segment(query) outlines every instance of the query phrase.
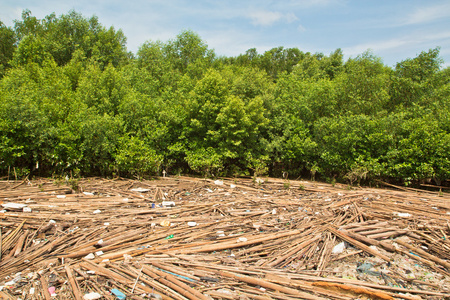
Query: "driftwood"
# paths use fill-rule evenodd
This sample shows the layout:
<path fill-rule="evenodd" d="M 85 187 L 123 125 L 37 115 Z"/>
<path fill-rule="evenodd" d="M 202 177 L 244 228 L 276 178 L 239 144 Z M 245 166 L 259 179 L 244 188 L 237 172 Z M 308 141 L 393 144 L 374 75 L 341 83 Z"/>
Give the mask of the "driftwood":
<path fill-rule="evenodd" d="M 122 293 L 129 299 L 143 299 L 150 297 L 162 299 L 352 299 L 357 298 L 386 299 L 443 299 L 450 296 L 450 196 L 446 194 L 392 186 L 391 189 L 360 188 L 350 189 L 346 186 L 304 181 L 290 181 L 288 190 L 283 179 L 266 178 L 262 184 L 256 184 L 250 179 L 236 179 L 224 178 L 219 181 L 184 177 L 165 177 L 158 180 L 138 181 L 119 178 L 112 180 L 97 178 L 79 179 L 79 191 L 74 191 L 66 184 L 45 179 L 0 182 L 0 204 L 16 203 L 0 215 L 0 278 L 4 279 L 2 297 L 52 300 L 49 289 L 54 290 L 61 299 L 82 299 L 87 293 L 97 293 L 105 299 L 117 299 L 114 293 Z M 366 269 L 357 270 L 358 264 L 365 262 Z M 27 210 L 16 209 L 25 206 Z"/>

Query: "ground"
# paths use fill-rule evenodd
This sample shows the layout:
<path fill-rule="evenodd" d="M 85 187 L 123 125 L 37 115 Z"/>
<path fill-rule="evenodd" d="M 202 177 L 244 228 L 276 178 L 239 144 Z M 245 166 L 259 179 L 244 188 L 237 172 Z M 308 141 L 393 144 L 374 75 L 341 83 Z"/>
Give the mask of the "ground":
<path fill-rule="evenodd" d="M 0 296 L 6 299 L 50 299 L 52 295 L 58 299 L 145 299 L 150 297 L 163 299 L 450 299 L 450 240 L 450 195 L 443 193 L 392 187 L 388 189 L 352 187 L 313 182 L 263 178 L 259 180 L 226 178 L 215 180 L 184 177 L 167 177 L 145 180 L 88 178 L 71 180 L 55 180 L 45 179 L 0 182 L 0 199 L 3 209 L 0 215 L 1 234 Z"/>

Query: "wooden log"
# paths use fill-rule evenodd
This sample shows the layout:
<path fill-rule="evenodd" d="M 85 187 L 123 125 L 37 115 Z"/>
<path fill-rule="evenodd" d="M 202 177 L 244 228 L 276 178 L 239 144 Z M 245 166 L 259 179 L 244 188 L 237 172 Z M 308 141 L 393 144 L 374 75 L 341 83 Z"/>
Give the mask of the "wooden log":
<path fill-rule="evenodd" d="M 378 257 L 386 261 L 390 262 L 391 260 L 390 258 L 369 247 L 358 241 L 339 231 L 330 226 L 326 229 L 328 230 L 345 241 L 346 241 L 351 244 L 368 253 Z"/>
<path fill-rule="evenodd" d="M 71 286 L 73 294 L 74 295 L 76 300 L 83 300 L 83 296 L 81 294 L 77 283 L 73 275 L 72 271 L 68 265 L 66 265 L 65 268 L 69 282 Z"/>
<path fill-rule="evenodd" d="M 412 251 L 416 254 L 421 256 L 434 262 L 441 265 L 450 271 L 450 263 L 439 258 L 435 256 L 428 253 L 421 249 L 408 244 L 401 240 L 396 240 L 395 242 L 403 246 Z"/>
<path fill-rule="evenodd" d="M 258 285 L 262 287 L 270 289 L 287 294 L 294 295 L 301 297 L 308 300 L 325 300 L 325 298 L 320 297 L 304 292 L 294 289 L 286 287 L 273 283 L 267 281 L 263 279 L 250 277 L 245 275 L 240 274 L 236 274 L 225 271 L 219 271 L 218 274 L 224 277 L 227 277 L 250 284 L 254 285 Z"/>
<path fill-rule="evenodd" d="M 193 289 L 181 282 L 169 276 L 171 274 L 163 273 L 162 276 L 156 273 L 157 270 L 148 266 L 144 265 L 142 271 L 149 276 L 176 291 L 185 297 L 192 300 L 199 299 L 203 299 L 205 300 L 210 299 L 199 292 Z"/>
<path fill-rule="evenodd" d="M 19 239 L 15 248 L 14 257 L 15 257 L 21 253 L 23 245 L 24 245 L 25 240 L 28 235 L 29 231 L 27 229 L 21 236 Z"/>
<path fill-rule="evenodd" d="M 43 278 L 45 277 L 40 276 L 40 280 L 42 287 L 44 296 L 46 300 L 51 300 L 51 296 L 48 290 L 48 285 L 45 279 Z"/>
<path fill-rule="evenodd" d="M 374 246 L 380 247 L 388 251 L 395 253 L 396 251 L 395 247 L 392 245 L 386 242 L 378 241 L 376 240 L 351 231 L 340 230 L 345 234 L 349 236 L 349 237 L 364 243 L 371 245 L 376 245 Z"/>
<path fill-rule="evenodd" d="M 371 299 L 384 300 L 394 300 L 394 298 L 390 296 L 390 295 L 380 291 L 371 291 L 368 289 L 350 285 L 339 284 L 335 283 L 319 282 L 314 282 L 312 286 L 316 286 L 324 288 L 336 288 L 343 291 L 352 293 L 356 296 L 361 295 L 363 295 L 371 297 Z"/>

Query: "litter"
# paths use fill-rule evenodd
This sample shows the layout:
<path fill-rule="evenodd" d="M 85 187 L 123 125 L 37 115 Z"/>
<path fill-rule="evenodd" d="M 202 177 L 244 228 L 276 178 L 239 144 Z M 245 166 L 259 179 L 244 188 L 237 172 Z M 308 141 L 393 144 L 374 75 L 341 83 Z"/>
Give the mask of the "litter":
<path fill-rule="evenodd" d="M 26 214 L 8 209 L 1 217 L 1 234 L 0 285 L 5 287 L 1 292 L 13 298 L 45 298 L 53 294 L 54 299 L 164 299 L 232 299 L 282 298 L 287 299 L 351 299 L 376 297 L 444 299 L 449 297 L 450 275 L 450 249 L 448 245 L 450 214 L 449 195 L 426 191 L 388 190 L 365 188 L 349 189 L 345 186 L 313 182 L 289 180 L 289 190 L 282 179 L 270 178 L 260 185 L 251 178 L 220 179 L 224 184 L 218 187 L 215 180 L 173 176 L 163 180 L 95 179 L 79 179 L 80 190 L 95 191 L 95 199 L 89 194 L 73 191 L 70 186 L 52 184 L 50 180 L 40 179 L 31 185 L 18 186 L 15 182 L 0 181 L 0 198 L 34 208 Z M 131 188 L 143 185 L 149 194 L 145 197 Z M 166 208 L 167 201 L 174 199 L 177 205 Z M 59 199 L 54 195 L 68 195 Z"/>

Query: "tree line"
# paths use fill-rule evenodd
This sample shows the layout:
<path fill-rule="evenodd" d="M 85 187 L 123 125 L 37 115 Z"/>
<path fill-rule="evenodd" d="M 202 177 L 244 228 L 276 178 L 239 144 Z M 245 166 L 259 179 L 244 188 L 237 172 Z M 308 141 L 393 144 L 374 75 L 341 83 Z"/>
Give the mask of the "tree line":
<path fill-rule="evenodd" d="M 5 175 L 12 170 L 19 174 L 90 176 L 147 176 L 159 174 L 165 169 L 169 174 L 187 173 L 211 176 L 281 175 L 288 173 L 289 177 L 310 176 L 331 181 L 345 181 L 353 183 L 378 179 L 409 184 L 433 180 L 439 185 L 450 178 L 450 68 L 443 68 L 438 48 L 428 50 L 389 67 L 369 51 L 345 60 L 340 48 L 329 54 L 304 52 L 296 48 L 277 47 L 260 54 L 253 48 L 235 57 L 218 56 L 195 32 L 186 29 L 169 41 L 145 41 L 136 54 L 128 53 L 123 32 L 100 24 L 97 17 L 86 18 L 74 10 L 57 17 L 53 13 L 39 20 L 26 9 L 11 28 L 0 23 L 0 173 Z"/>

